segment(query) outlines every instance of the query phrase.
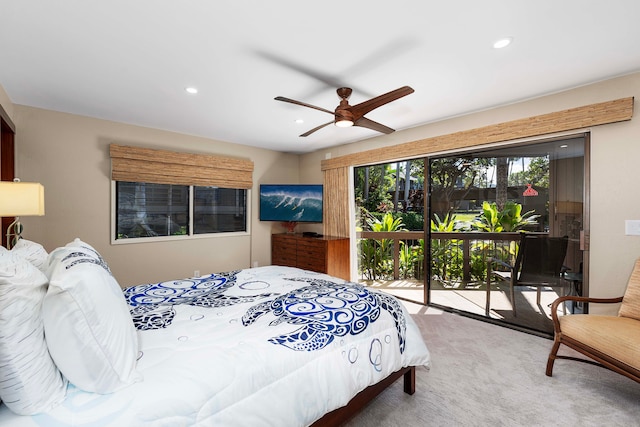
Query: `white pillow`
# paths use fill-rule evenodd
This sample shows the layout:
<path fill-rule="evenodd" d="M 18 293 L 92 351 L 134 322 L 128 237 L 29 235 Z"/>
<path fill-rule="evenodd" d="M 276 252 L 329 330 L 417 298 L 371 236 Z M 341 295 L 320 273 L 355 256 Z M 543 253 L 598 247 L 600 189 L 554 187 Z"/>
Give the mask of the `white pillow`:
<path fill-rule="evenodd" d="M 0 314 L 0 397 L 13 412 L 22 415 L 31 415 L 49 410 L 63 401 L 65 397 L 67 384 L 51 358 L 46 345 L 41 314 L 41 308 L 47 289 L 47 277 L 27 260 L 16 253 L 0 247 Z"/>
<path fill-rule="evenodd" d="M 138 380 L 139 376 L 135 371 L 138 352 L 137 334 L 122 291 L 105 262 L 96 250 L 87 244 L 77 239 L 64 247 L 55 249 L 49 256 L 49 288 L 43 304 L 43 314 L 46 341 L 53 359 L 64 376 L 77 387 L 84 390 L 103 394 L 118 390 Z"/>
<path fill-rule="evenodd" d="M 48 254 L 44 247 L 38 243 L 20 238 L 12 248 L 11 251 L 18 254 L 29 261 L 41 271 L 45 272 L 47 268 Z"/>

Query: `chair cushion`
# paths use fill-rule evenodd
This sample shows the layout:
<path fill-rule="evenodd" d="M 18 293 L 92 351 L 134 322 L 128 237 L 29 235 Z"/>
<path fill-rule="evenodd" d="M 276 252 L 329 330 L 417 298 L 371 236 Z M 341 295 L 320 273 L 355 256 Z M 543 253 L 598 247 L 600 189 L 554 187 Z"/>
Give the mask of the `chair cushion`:
<path fill-rule="evenodd" d="M 640 321 L 640 258 L 636 262 L 627 286 L 619 312 L 620 316 L 632 318 Z"/>
<path fill-rule="evenodd" d="M 640 321 L 626 317 L 595 315 L 576 314 L 560 317 L 560 327 L 563 335 L 576 340 L 617 360 L 640 370 Z"/>

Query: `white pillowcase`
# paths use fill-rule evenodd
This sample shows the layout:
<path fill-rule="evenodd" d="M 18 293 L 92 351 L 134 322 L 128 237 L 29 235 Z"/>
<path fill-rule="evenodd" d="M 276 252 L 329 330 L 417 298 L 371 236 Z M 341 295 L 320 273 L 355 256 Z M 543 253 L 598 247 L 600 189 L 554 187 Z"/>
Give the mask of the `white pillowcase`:
<path fill-rule="evenodd" d="M 18 254 L 29 261 L 41 271 L 45 272 L 47 268 L 48 254 L 42 245 L 25 239 L 20 238 L 12 248 L 11 251 Z"/>
<path fill-rule="evenodd" d="M 64 376 L 77 387 L 84 390 L 103 394 L 116 391 L 140 379 L 135 370 L 138 353 L 137 333 L 122 291 L 105 262 L 96 250 L 87 244 L 77 239 L 64 247 L 55 249 L 49 256 L 49 288 L 43 304 L 43 315 L 46 339 L 52 358 Z"/>
<path fill-rule="evenodd" d="M 0 397 L 13 412 L 22 415 L 30 415 L 47 411 L 62 402 L 65 397 L 67 384 L 51 358 L 45 340 L 41 308 L 47 289 L 47 277 L 33 265 L 17 253 L 0 247 Z"/>

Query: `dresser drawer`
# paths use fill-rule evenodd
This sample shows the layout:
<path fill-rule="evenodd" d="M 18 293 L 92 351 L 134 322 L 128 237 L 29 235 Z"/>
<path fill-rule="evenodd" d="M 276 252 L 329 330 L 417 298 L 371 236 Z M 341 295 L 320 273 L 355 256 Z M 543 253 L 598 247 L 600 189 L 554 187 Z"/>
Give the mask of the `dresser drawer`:
<path fill-rule="evenodd" d="M 295 242 L 291 242 L 286 240 L 280 239 L 274 239 L 272 242 L 272 264 L 277 265 L 288 266 L 295 267 L 297 262 L 296 249 Z"/>
<path fill-rule="evenodd" d="M 278 248 L 284 250 L 295 250 L 297 244 L 296 240 L 284 237 L 284 235 L 272 235 L 272 248 Z"/>
<path fill-rule="evenodd" d="M 295 267 L 316 272 L 325 273 L 348 280 L 349 276 L 349 242 L 348 238 L 326 237 L 308 237 L 297 234 L 272 234 L 272 264 Z"/>
<path fill-rule="evenodd" d="M 297 258 L 294 253 L 273 253 L 272 256 L 272 264 L 277 265 L 296 267 L 297 265 Z"/>
<path fill-rule="evenodd" d="M 326 246 L 326 242 L 322 240 L 315 238 L 299 238 L 297 241 L 297 245 L 298 249 L 304 248 L 306 249 L 325 250 Z"/>
<path fill-rule="evenodd" d="M 287 242 L 282 242 L 276 243 L 275 241 L 272 247 L 272 253 L 288 253 L 293 254 L 294 257 L 297 251 L 297 247 L 295 241 L 293 242 L 285 241 Z"/>
<path fill-rule="evenodd" d="M 316 258 L 320 258 L 324 260 L 326 255 L 326 252 L 323 247 L 317 246 L 299 246 L 297 250 L 297 256 L 299 259 Z"/>

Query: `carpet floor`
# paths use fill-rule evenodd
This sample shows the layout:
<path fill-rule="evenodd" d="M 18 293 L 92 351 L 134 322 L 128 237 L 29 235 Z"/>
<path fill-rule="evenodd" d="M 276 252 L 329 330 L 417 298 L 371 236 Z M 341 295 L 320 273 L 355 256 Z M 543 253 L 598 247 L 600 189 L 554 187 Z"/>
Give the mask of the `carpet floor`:
<path fill-rule="evenodd" d="M 387 389 L 345 426 L 351 427 L 370 426 L 556 426 L 640 426 L 640 384 L 605 369 L 581 363 L 563 360 L 556 360 L 553 378 L 545 375 L 546 362 L 552 344 L 551 340 L 415 304 L 405 303 L 419 327 L 432 357 L 432 369 L 417 368 L 416 392 L 413 396 L 403 393 L 401 379 Z M 561 354 L 576 353 L 565 347 Z"/>

